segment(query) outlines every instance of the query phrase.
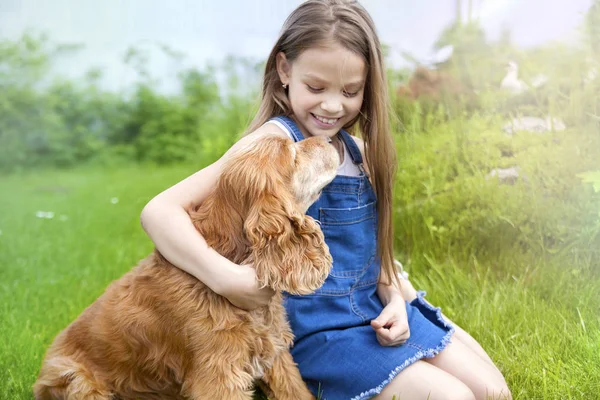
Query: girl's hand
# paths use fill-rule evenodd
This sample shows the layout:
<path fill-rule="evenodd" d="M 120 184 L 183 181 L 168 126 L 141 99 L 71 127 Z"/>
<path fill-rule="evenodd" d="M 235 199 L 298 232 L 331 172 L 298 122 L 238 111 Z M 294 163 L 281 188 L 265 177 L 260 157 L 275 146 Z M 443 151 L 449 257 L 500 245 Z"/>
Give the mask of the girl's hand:
<path fill-rule="evenodd" d="M 257 282 L 255 269 L 248 265 L 240 265 L 232 264 L 236 267 L 229 281 L 219 294 L 225 297 L 235 306 L 248 311 L 265 306 L 269 303 L 275 292 L 268 287 L 260 289 Z"/>
<path fill-rule="evenodd" d="M 404 300 L 400 298 L 396 299 L 387 304 L 377 318 L 371 321 L 371 327 L 375 330 L 378 342 L 383 346 L 398 346 L 404 343 L 410 337 L 410 333 L 407 319 L 406 304 Z"/>

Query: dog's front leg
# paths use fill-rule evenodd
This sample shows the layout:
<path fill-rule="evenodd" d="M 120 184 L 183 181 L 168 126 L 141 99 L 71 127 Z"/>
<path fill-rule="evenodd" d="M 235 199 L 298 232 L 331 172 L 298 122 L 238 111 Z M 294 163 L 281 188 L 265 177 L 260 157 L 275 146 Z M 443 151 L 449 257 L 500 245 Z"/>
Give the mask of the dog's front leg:
<path fill-rule="evenodd" d="M 274 396 L 275 400 L 314 400 L 315 398 L 311 393 L 302 379 L 299 371 L 289 351 L 282 351 L 276 358 L 271 369 L 266 370 L 263 379 L 265 383 L 269 386 L 270 390 Z"/>

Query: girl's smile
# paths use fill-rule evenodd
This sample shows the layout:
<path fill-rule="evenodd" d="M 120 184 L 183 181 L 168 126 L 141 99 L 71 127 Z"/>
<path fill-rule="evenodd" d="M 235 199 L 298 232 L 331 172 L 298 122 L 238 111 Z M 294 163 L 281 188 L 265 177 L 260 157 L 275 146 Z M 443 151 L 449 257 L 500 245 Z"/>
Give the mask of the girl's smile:
<path fill-rule="evenodd" d="M 324 129 L 329 129 L 335 126 L 337 122 L 338 122 L 340 118 L 328 118 L 319 116 L 312 113 L 311 114 L 313 118 L 314 116 L 315 122 L 316 124 L 320 126 Z"/>

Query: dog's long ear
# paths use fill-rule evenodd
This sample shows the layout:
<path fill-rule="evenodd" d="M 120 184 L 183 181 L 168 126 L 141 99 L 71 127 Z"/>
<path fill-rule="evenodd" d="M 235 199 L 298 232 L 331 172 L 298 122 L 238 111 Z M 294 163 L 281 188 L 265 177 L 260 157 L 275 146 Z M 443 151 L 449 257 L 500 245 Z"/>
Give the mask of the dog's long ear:
<path fill-rule="evenodd" d="M 277 291 L 283 291 L 293 294 L 310 294 L 320 287 L 324 282 L 332 266 L 332 259 L 319 226 L 312 218 L 295 211 L 291 201 L 287 198 L 265 193 L 254 204 L 246 221 L 245 228 L 246 235 L 252 246 L 252 256 L 258 279 L 261 285 L 270 287 Z"/>

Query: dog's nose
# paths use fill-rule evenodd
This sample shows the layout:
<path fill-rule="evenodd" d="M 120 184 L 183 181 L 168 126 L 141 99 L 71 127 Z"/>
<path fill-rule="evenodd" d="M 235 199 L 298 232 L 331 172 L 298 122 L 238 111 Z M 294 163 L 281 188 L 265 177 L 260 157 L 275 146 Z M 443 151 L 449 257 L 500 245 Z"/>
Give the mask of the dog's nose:
<path fill-rule="evenodd" d="M 323 136 L 314 136 L 315 139 L 322 142 L 330 143 L 332 142 L 332 138 L 331 137 Z"/>

